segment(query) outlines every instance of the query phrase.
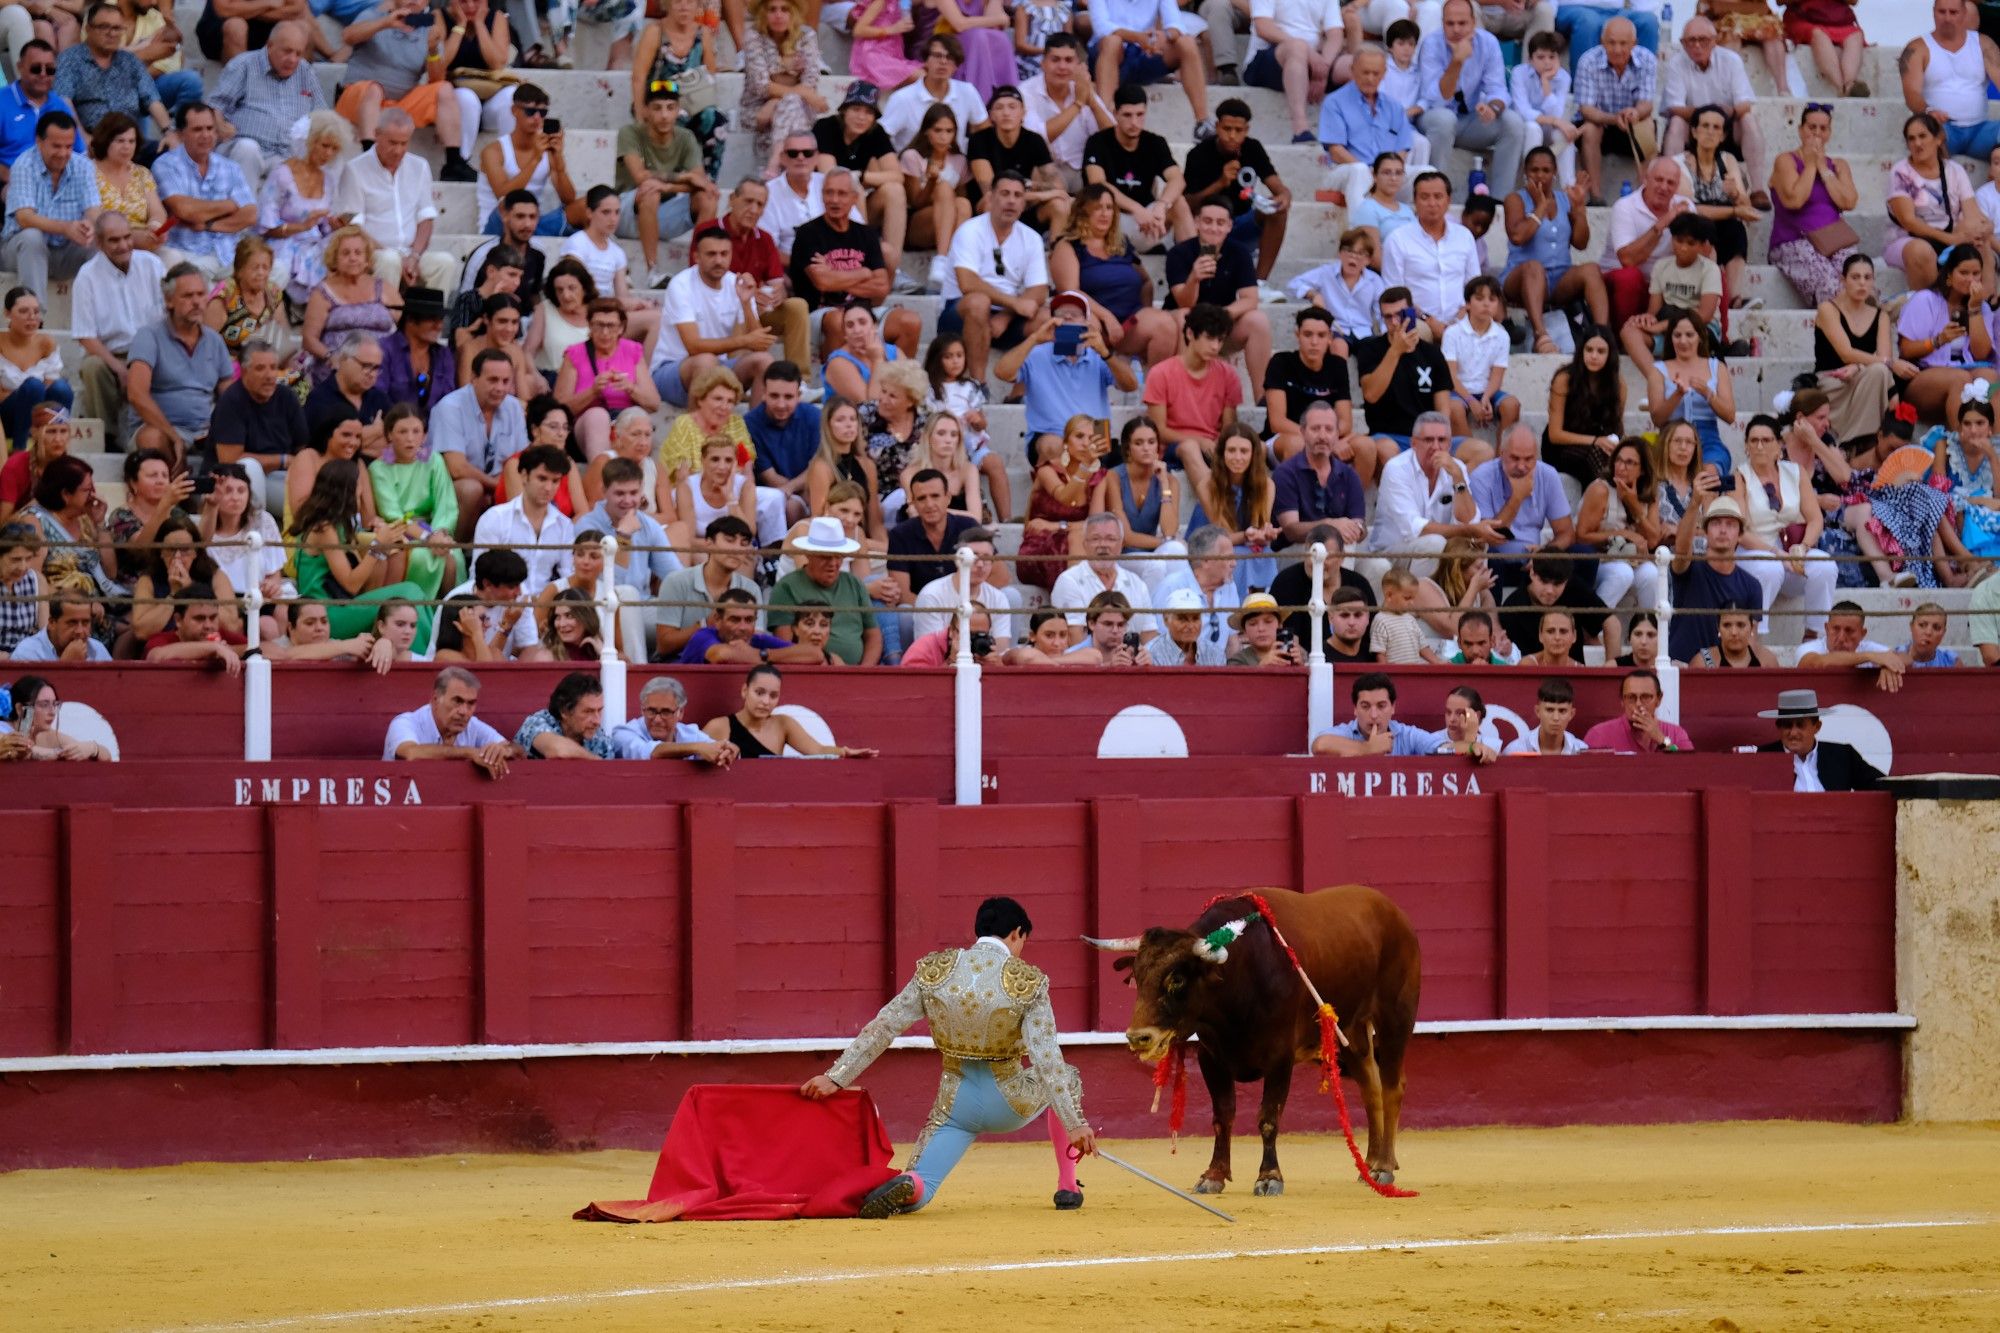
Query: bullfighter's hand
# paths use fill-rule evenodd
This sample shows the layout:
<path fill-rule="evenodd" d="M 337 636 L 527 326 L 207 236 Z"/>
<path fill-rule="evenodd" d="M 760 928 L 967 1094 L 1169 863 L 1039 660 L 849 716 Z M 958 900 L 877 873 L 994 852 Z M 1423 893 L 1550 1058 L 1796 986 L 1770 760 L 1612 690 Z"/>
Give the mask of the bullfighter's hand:
<path fill-rule="evenodd" d="M 827 1075 L 822 1074 L 814 1077 L 800 1087 L 800 1095 L 812 1100 L 821 1100 L 834 1095 L 842 1089 Z"/>
<path fill-rule="evenodd" d="M 1096 1134 L 1087 1123 L 1070 1135 L 1070 1148 L 1078 1158 L 1085 1157 L 1094 1154 L 1097 1149 Z"/>

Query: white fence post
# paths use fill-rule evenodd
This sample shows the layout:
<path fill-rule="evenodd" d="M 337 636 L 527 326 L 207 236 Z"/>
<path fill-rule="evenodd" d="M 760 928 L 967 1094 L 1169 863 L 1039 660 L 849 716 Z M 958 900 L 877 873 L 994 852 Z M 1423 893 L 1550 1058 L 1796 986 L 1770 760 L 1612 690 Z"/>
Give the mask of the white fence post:
<path fill-rule="evenodd" d="M 971 569 L 976 555 L 970 548 L 962 548 L 957 551 L 955 580 L 958 595 L 955 619 L 957 630 L 954 700 L 954 800 L 959 806 L 980 805 L 982 798 L 983 740 L 983 705 L 980 665 L 972 653 L 970 621 L 974 609 L 971 591 Z"/>
<path fill-rule="evenodd" d="M 1308 722 L 1306 744 L 1309 749 L 1313 737 L 1333 726 L 1333 669 L 1324 652 L 1326 604 L 1324 592 L 1328 552 L 1326 544 L 1315 542 L 1310 551 L 1312 583 L 1309 605 L 1311 642 L 1308 651 Z"/>
<path fill-rule="evenodd" d="M 1671 553 L 1663 546 L 1654 555 L 1659 576 L 1656 613 L 1658 618 L 1658 652 L 1656 668 L 1660 683 L 1661 699 L 1656 712 L 1657 718 L 1678 724 L 1680 717 L 1680 668 L 1672 661 L 1668 648 L 1668 636 L 1674 611 L 1671 596 Z"/>
<path fill-rule="evenodd" d="M 244 699 L 244 759 L 249 762 L 268 762 L 272 756 L 272 665 L 261 653 L 261 613 L 263 598 L 259 583 L 253 580 L 243 594 L 247 648 L 243 677 Z M 249 566 L 253 569 L 260 567 L 260 555 L 265 543 L 261 534 L 253 530 L 247 534 L 246 545 L 250 554 Z"/>
<path fill-rule="evenodd" d="M 604 564 L 595 592 L 600 625 L 600 681 L 603 698 L 603 728 L 608 731 L 626 722 L 626 664 L 619 652 L 618 592 L 614 575 L 619 542 L 615 534 L 606 533 L 601 540 Z"/>

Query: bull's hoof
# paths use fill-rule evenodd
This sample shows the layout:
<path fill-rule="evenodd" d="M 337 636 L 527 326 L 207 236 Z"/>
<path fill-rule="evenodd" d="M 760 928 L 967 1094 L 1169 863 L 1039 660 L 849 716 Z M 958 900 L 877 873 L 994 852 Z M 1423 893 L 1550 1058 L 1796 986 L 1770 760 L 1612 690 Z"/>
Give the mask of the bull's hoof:
<path fill-rule="evenodd" d="M 1198 1179 L 1193 1188 L 1193 1193 L 1200 1195 L 1208 1195 L 1219 1194 L 1223 1192 L 1226 1184 L 1224 1180 L 1205 1175 Z"/>
<path fill-rule="evenodd" d="M 1366 1183 L 1371 1176 L 1375 1184 L 1388 1185 L 1393 1184 L 1395 1180 L 1395 1174 L 1393 1170 L 1379 1168 L 1371 1171 L 1369 1176 L 1356 1177 Z"/>
<path fill-rule="evenodd" d="M 1253 1194 L 1257 1196 L 1281 1196 L 1284 1192 L 1284 1180 L 1280 1177 L 1266 1177 L 1258 1180 L 1253 1188 Z"/>

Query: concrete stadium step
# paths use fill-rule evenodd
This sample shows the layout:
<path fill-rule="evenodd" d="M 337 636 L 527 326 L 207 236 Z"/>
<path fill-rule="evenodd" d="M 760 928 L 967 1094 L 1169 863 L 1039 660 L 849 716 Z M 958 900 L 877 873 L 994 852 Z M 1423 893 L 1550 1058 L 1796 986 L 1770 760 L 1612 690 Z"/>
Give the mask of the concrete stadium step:
<path fill-rule="evenodd" d="M 1897 66 L 1901 48 L 1887 45 L 1869 45 L 1864 51 L 1858 75 L 1876 95 L 1887 94 L 1901 86 Z M 1836 100 L 1836 135 L 1839 129 L 1841 112 L 1849 103 L 1849 99 L 1834 97 L 1839 91 L 1822 78 L 1808 48 L 1798 48 L 1791 51 L 1792 58 L 1804 76 L 1808 96 L 1816 100 Z M 1753 89 L 1759 98 L 1793 95 L 1788 88 L 1780 88 L 1773 82 L 1760 50 L 1748 46 L 1742 51 Z"/>

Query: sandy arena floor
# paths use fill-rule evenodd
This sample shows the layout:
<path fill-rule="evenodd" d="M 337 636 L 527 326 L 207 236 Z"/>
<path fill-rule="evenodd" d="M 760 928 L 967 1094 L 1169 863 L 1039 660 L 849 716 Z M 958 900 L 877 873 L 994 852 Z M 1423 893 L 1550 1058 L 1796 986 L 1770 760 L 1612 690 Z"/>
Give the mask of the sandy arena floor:
<path fill-rule="evenodd" d="M 588 1199 L 642 1194 L 652 1158 L 627 1151 L 568 1157 L 471 1157 L 20 1173 L 0 1178 L 0 1329 L 849 1329 L 1190 1328 L 1223 1317 L 1233 1329 L 1688 1329 L 1991 1330 L 2000 1326 L 2000 1129 L 1731 1124 L 1687 1127 L 1413 1132 L 1404 1137 L 1404 1183 L 1424 1191 L 1418 1200 L 1381 1201 L 1353 1181 L 1337 1139 L 1291 1138 L 1286 1197 L 1258 1200 L 1239 1183 L 1217 1201 L 1239 1219 L 1229 1227 L 1102 1163 L 1086 1164 L 1087 1208 L 1057 1215 L 1046 1145 L 977 1147 L 929 1212 L 893 1222 L 612 1226 L 570 1222 L 568 1213 Z M 1107 1145 L 1181 1185 L 1205 1162 L 1205 1143 Z"/>

